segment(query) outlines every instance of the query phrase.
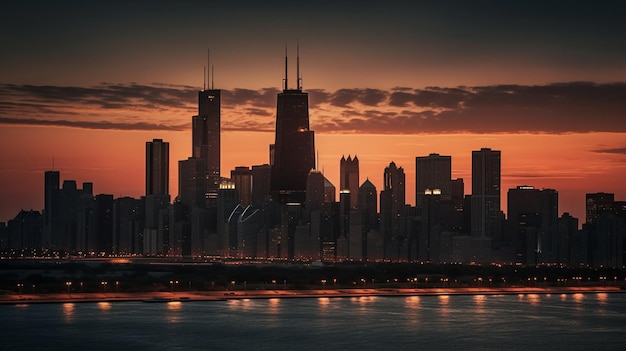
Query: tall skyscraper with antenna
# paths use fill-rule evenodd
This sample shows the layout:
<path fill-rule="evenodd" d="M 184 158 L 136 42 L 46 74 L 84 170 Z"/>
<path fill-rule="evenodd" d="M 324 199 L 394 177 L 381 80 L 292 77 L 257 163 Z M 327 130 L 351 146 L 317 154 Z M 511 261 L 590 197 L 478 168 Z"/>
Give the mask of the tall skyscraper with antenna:
<path fill-rule="evenodd" d="M 214 88 L 214 77 L 213 70 L 211 67 L 211 79 L 206 79 L 212 83 L 210 89 L 204 89 L 198 93 L 198 115 L 193 117 L 192 128 L 193 157 L 201 159 L 206 166 L 205 170 L 206 192 L 207 206 L 212 207 L 217 205 L 217 195 L 219 187 L 220 175 L 220 145 L 221 140 L 220 135 L 221 109 L 221 91 Z"/>
<path fill-rule="evenodd" d="M 288 83 L 288 56 L 286 50 L 285 57 L 285 74 L 283 92 L 278 94 L 277 104 L 276 125 L 274 149 L 274 158 L 272 167 L 271 186 L 271 194 L 274 200 L 282 204 L 295 202 L 304 203 L 306 196 L 306 186 L 308 174 L 311 169 L 315 169 L 314 132 L 309 129 L 308 94 L 302 91 L 299 67 L 299 49 L 298 47 L 297 62 L 297 82 L 296 89 L 290 89 Z"/>
<path fill-rule="evenodd" d="M 219 187 L 221 154 L 220 145 L 221 141 L 220 134 L 221 112 L 221 91 L 214 88 L 214 75 L 212 67 L 210 73 L 207 66 L 204 72 L 204 85 L 202 90 L 198 92 L 198 115 L 192 117 L 192 156 L 187 160 L 179 161 L 179 194 L 182 202 L 192 207 L 207 208 L 217 206 L 217 195 Z M 207 83 L 211 85 L 207 90 Z"/>

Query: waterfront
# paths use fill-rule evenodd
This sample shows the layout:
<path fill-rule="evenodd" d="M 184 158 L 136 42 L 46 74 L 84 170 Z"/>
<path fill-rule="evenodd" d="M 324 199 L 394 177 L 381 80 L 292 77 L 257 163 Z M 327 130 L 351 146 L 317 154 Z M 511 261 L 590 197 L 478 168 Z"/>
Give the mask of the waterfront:
<path fill-rule="evenodd" d="M 626 293 L 587 293 L 563 294 L 456 295 L 410 296 L 375 296 L 315 297 L 298 299 L 278 298 L 250 299 L 244 297 L 219 301 L 178 301 L 150 304 L 139 302 L 103 302 L 0 305 L 3 327 L 0 332 L 4 349 L 25 349 L 36 350 L 84 348 L 106 350 L 117 349 L 218 350 L 269 349 L 330 350 L 436 350 L 445 349 L 482 350 L 486 349 L 581 350 L 622 350 L 626 348 L 626 335 L 622 332 L 626 321 Z"/>

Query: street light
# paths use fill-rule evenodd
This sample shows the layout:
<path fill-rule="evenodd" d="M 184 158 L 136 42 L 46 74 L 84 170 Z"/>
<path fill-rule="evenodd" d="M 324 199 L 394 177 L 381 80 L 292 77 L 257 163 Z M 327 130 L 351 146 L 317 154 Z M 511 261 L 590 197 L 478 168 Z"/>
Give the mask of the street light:
<path fill-rule="evenodd" d="M 324 291 L 325 289 L 326 279 L 322 279 L 321 281 L 323 288 Z"/>
<path fill-rule="evenodd" d="M 67 281 L 66 284 L 67 288 L 67 292 L 69 295 L 71 287 L 72 283 L 71 281 Z"/>
<path fill-rule="evenodd" d="M 103 289 L 103 293 L 105 293 L 106 292 L 106 288 L 108 284 L 108 282 L 107 281 L 103 281 L 102 280 L 101 285 Z"/>

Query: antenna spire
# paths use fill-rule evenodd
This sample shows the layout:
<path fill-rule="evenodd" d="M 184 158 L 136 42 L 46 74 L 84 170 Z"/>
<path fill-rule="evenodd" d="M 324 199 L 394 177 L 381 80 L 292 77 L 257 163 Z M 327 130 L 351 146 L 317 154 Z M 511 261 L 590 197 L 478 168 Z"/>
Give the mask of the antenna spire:
<path fill-rule="evenodd" d="M 211 89 L 214 89 L 214 66 L 211 66 Z"/>
<path fill-rule="evenodd" d="M 203 84 L 203 91 L 206 90 L 206 81 L 207 67 L 205 66 L 204 65 L 203 81 L 204 79 Z"/>
<path fill-rule="evenodd" d="M 285 44 L 285 83 L 284 90 L 288 90 L 288 63 L 287 48 L 287 44 Z"/>
<path fill-rule="evenodd" d="M 297 42 L 297 90 L 301 91 L 301 79 L 300 75 L 299 56 L 299 39 Z"/>
<path fill-rule="evenodd" d="M 209 68 L 211 67 L 210 62 L 210 50 L 211 49 L 207 48 L 207 73 L 206 71 L 207 77 L 207 83 L 211 80 L 210 73 L 209 71 L 208 73 Z"/>

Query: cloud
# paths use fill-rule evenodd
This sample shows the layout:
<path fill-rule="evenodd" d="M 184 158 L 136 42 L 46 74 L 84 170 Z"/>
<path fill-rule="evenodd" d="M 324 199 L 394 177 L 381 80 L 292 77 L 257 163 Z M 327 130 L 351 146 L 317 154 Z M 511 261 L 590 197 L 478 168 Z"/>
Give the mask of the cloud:
<path fill-rule="evenodd" d="M 592 152 L 597 153 L 601 153 L 618 154 L 622 154 L 626 155 L 626 147 L 624 148 L 618 148 L 600 149 L 592 150 Z"/>
<path fill-rule="evenodd" d="M 29 119 L 0 117 L 0 124 L 28 125 L 49 126 L 70 127 L 92 129 L 131 130 L 161 130 L 182 131 L 190 128 L 190 124 L 171 125 L 163 124 L 158 124 L 143 122 L 126 123 L 122 122 L 96 121 L 78 121 L 56 120 Z"/>
<path fill-rule="evenodd" d="M 323 89 L 307 89 L 310 100 L 311 128 L 318 133 L 429 134 L 456 133 L 547 133 L 626 132 L 624 113 L 626 109 L 626 83 L 601 84 L 586 82 L 570 82 L 541 85 L 505 85 L 413 88 L 397 87 L 386 90 L 370 88 L 330 91 Z M 189 125 L 190 117 L 197 112 L 197 89 L 189 86 L 156 83 L 148 84 L 131 83 L 127 84 L 102 83 L 98 85 L 86 87 L 47 86 L 0 84 L 0 124 L 54 125 L 84 128 L 115 129 L 158 129 L 181 130 Z M 276 88 L 252 89 L 222 90 L 222 129 L 228 130 L 273 131 L 277 96 L 280 91 Z M 596 152 L 624 153 L 622 149 L 593 151 Z"/>

